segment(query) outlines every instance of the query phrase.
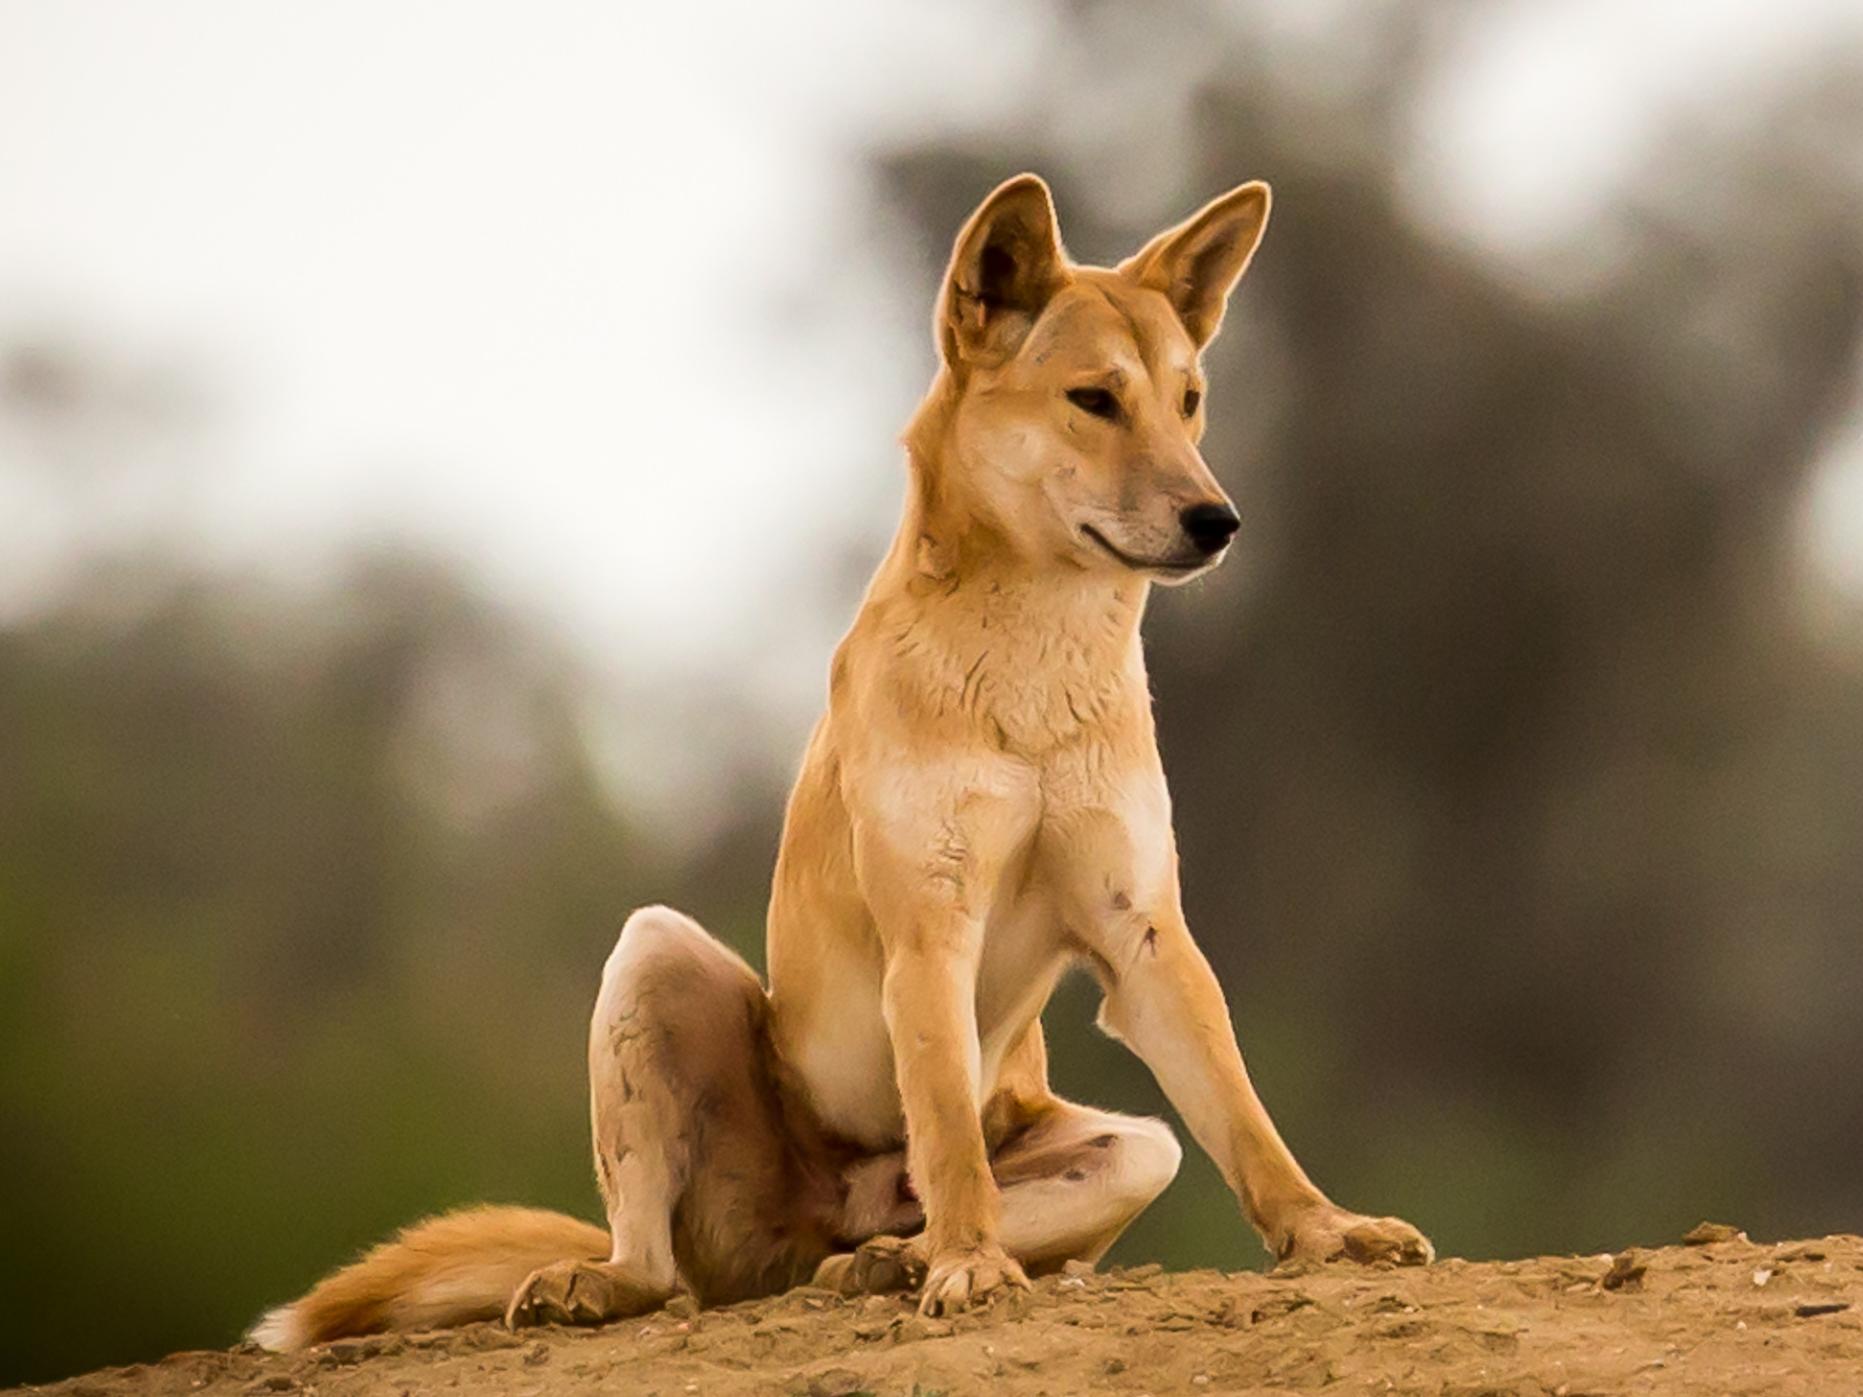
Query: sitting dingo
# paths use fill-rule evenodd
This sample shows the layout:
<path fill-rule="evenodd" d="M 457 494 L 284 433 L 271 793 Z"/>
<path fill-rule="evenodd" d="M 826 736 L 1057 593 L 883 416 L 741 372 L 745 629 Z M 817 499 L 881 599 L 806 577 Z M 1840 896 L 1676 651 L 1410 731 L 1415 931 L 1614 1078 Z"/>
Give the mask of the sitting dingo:
<path fill-rule="evenodd" d="M 1220 562 L 1239 519 L 1199 453 L 1205 391 L 1200 361 L 1268 220 L 1269 188 L 1242 184 L 1113 269 L 1073 265 L 1062 247 L 1047 186 L 1026 174 L 993 191 L 960 232 L 935 313 L 941 369 L 906 433 L 911 483 L 900 529 L 832 663 L 829 698 L 790 800 L 768 916 L 769 986 L 686 915 L 656 906 L 632 914 L 605 965 L 589 1049 L 594 1155 L 607 1229 L 529 1208 L 479 1208 L 420 1223 L 259 1322 L 257 1340 L 286 1349 L 352 1334 L 505 1317 L 510 1324 L 597 1323 L 650 1310 L 683 1289 L 707 1305 L 768 1294 L 809 1279 L 848 1292 L 917 1286 L 927 1314 L 972 1306 L 1074 1258 L 1093 1263 L 1175 1176 L 1181 1150 L 1166 1125 L 1059 1099 L 1048 1087 L 1040 1013 L 1064 971 L 1083 963 L 1104 990 L 1100 1025 L 1142 1057 L 1277 1258 L 1429 1261 L 1433 1250 L 1413 1226 L 1336 1207 L 1295 1162 L 1250 1085 L 1220 987 L 1183 919 L 1167 788 L 1155 742 L 1139 626 L 1152 583 L 1183 583 Z"/>

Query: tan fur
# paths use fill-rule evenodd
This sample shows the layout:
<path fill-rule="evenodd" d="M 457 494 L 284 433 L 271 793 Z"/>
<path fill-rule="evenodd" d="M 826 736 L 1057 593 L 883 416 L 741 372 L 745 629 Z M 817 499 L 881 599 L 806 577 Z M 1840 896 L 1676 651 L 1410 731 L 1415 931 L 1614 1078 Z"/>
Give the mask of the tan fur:
<path fill-rule="evenodd" d="M 1241 185 L 1112 270 L 1073 265 L 1062 248 L 1046 186 L 1022 175 L 988 197 L 959 235 L 934 322 L 943 366 L 906 434 L 912 484 L 900 530 L 832 664 L 829 699 L 790 798 L 768 916 L 769 987 L 689 918 L 660 907 L 634 914 L 610 957 L 590 1029 L 595 1160 L 610 1223 L 606 1261 L 575 1260 L 581 1239 L 511 1294 L 509 1321 L 598 1320 L 651 1307 L 683 1283 L 707 1303 L 767 1292 L 811 1275 L 840 1287 L 918 1283 L 928 1312 L 964 1307 L 1070 1258 L 1096 1259 L 1176 1172 L 1179 1151 L 1165 1126 L 1059 1100 L 1049 1091 L 1039 1014 L 1062 972 L 1084 963 L 1105 990 L 1101 1023 L 1145 1061 L 1277 1256 L 1427 1261 L 1430 1244 L 1409 1224 L 1334 1206 L 1293 1160 L 1249 1083 L 1222 993 L 1182 914 L 1168 795 L 1155 741 L 1139 628 L 1152 582 L 1178 583 L 1219 562 L 1221 539 L 1199 545 L 1188 510 L 1229 514 L 1228 501 L 1196 448 L 1204 426 L 1201 357 L 1266 226 L 1267 186 Z M 401 1254 L 408 1237 L 326 1282 L 295 1310 L 337 1286 L 334 1325 L 432 1323 L 405 1298 L 428 1274 Z"/>

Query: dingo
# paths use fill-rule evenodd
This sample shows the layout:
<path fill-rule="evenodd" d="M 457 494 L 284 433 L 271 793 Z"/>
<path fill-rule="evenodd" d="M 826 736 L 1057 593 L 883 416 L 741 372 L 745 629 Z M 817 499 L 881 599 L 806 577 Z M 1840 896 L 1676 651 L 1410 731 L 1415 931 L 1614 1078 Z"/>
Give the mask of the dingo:
<path fill-rule="evenodd" d="M 480 1208 L 420 1223 L 259 1322 L 256 1339 L 286 1349 L 345 1335 L 503 1317 L 511 1324 L 600 1322 L 656 1308 L 682 1288 L 707 1305 L 772 1293 L 808 1279 L 848 1292 L 917 1286 L 928 1314 L 971 1306 L 1074 1258 L 1094 1262 L 1175 1176 L 1181 1149 L 1166 1125 L 1061 1100 L 1049 1090 L 1040 1012 L 1066 968 L 1084 963 L 1105 992 L 1099 1023 L 1144 1060 L 1277 1258 L 1429 1261 L 1431 1244 L 1408 1223 L 1341 1210 L 1309 1179 L 1278 1135 L 1247 1077 L 1222 992 L 1182 914 L 1169 800 L 1154 735 L 1139 626 L 1152 583 L 1182 583 L 1219 563 L 1239 518 L 1198 451 L 1204 420 L 1201 357 L 1266 226 L 1268 186 L 1242 184 L 1113 269 L 1074 265 L 1064 252 L 1047 186 L 1026 174 L 993 191 L 960 232 L 934 317 L 942 368 L 905 434 L 911 483 L 899 532 L 832 664 L 829 697 L 789 803 L 768 916 L 769 986 L 690 918 L 658 906 L 633 913 L 608 958 L 594 1010 L 589 1050 L 594 1157 L 608 1228 L 533 1209 Z"/>

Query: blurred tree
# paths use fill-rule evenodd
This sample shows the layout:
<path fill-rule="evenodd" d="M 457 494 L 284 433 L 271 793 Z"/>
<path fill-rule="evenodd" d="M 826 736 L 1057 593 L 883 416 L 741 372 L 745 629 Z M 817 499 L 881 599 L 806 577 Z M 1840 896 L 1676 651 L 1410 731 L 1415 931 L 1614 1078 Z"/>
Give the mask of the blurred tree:
<path fill-rule="evenodd" d="M 181 574 L 156 561 L 103 563 L 55 607 L 0 632 L 0 1180 L 0 1254 L 33 1260 L 0 1277 L 0 1379 L 45 1377 L 234 1337 L 258 1310 L 391 1228 L 436 1208 L 491 1196 L 594 1212 L 587 1161 L 584 1017 L 600 963 L 628 906 L 656 898 L 703 903 L 716 926 L 748 948 L 758 940 L 768 855 L 730 845 L 676 862 L 597 778 L 577 714 L 591 688 L 562 654 L 489 606 L 446 568 L 408 557 L 374 556 L 310 594 Z"/>

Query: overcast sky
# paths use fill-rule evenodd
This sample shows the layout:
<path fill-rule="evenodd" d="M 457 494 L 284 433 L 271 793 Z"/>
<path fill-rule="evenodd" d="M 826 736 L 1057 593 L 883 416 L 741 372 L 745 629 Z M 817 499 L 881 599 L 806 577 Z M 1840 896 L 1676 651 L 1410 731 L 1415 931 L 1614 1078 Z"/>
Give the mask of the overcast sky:
<path fill-rule="evenodd" d="M 1008 102 L 1039 45 L 1043 11 L 990 4 L 690 5 L 0 0 L 0 343 L 53 326 L 124 366 L 180 362 L 197 368 L 214 405 L 184 491 L 200 547 L 231 562 L 316 558 L 333 538 L 413 534 L 471 559 L 511 596 L 570 627 L 596 653 L 702 671 L 771 616 L 771 578 L 806 578 L 825 567 L 821 538 L 885 540 L 902 480 L 894 438 L 928 370 L 924 306 L 901 307 L 884 280 L 890 263 L 859 209 L 858 133 L 982 122 Z M 1636 165 L 1663 112 L 1694 91 L 1740 92 L 1843 29 L 1857 33 L 1855 1 L 1560 0 L 1555 4 L 1493 4 L 1422 115 L 1420 176 L 1444 226 L 1505 256 L 1526 258 L 1586 217 Z M 1853 436 L 1812 500 L 1811 533 L 1826 567 L 1863 595 L 1863 448 Z M 0 486 L 15 591 L 38 584 L 60 525 L 48 495 L 16 478 Z M 1287 42 L 1313 42 L 1349 6 L 1285 0 Z M 121 502 L 132 519 L 172 489 L 145 483 Z"/>

